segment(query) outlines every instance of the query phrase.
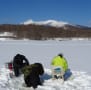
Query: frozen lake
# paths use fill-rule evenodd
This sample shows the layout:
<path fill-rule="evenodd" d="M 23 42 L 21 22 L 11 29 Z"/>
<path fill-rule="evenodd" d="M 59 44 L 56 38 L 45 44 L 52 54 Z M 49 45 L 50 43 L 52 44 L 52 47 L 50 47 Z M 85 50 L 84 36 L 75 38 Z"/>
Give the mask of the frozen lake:
<path fill-rule="evenodd" d="M 78 41 L 77 40 L 73 41 L 51 41 L 53 40 L 45 41 L 34 41 L 30 40 L 32 41 L 0 41 L 0 67 L 6 62 L 7 62 L 13 59 L 14 56 L 18 53 L 25 55 L 28 59 L 30 63 L 30 64 L 36 62 L 40 62 L 45 66 L 43 67 L 50 68 L 51 68 L 50 64 L 53 57 L 58 54 L 61 53 L 63 53 L 65 58 L 67 59 L 69 66 L 72 70 L 79 71 L 84 71 L 91 75 L 91 69 L 90 71 L 91 61 L 91 41 L 86 40 Z"/>

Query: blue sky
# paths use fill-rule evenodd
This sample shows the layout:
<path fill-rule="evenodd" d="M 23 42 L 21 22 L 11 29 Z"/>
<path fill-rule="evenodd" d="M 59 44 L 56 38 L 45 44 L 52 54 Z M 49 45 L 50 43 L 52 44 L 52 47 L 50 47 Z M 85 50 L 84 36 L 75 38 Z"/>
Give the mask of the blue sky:
<path fill-rule="evenodd" d="M 0 24 L 4 24 L 8 23 L 13 24 L 17 24 L 25 21 L 31 19 L 35 21 L 41 21 L 51 19 L 61 21 L 65 21 L 70 23 L 84 25 L 91 26 L 91 0 L 0 0 Z"/>

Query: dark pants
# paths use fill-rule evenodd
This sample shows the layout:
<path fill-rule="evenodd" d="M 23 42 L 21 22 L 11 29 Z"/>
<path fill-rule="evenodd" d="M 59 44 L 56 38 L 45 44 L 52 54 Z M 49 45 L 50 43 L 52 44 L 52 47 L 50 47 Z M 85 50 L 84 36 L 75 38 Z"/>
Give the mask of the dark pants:
<path fill-rule="evenodd" d="M 65 73 L 64 76 L 64 80 L 67 80 L 72 74 L 72 73 L 69 68 Z"/>
<path fill-rule="evenodd" d="M 14 68 L 14 72 L 16 77 L 18 77 L 20 74 L 20 70 L 22 69 L 15 67 Z"/>
<path fill-rule="evenodd" d="M 14 72 L 16 77 L 18 77 L 21 73 L 21 69 L 28 64 L 25 63 L 21 65 L 16 65 L 18 66 L 14 65 L 13 66 Z"/>
<path fill-rule="evenodd" d="M 25 78 L 24 79 L 27 86 L 28 87 L 38 88 L 37 87 L 38 85 L 42 85 L 40 80 L 39 76 L 31 75 L 29 76 L 28 76 Z"/>

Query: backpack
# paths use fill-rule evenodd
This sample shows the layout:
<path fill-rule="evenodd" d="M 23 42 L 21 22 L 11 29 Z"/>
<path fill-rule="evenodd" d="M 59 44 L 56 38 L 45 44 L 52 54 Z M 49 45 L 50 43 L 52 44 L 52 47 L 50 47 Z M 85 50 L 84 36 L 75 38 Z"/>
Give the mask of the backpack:
<path fill-rule="evenodd" d="M 63 71 L 62 67 L 58 66 L 53 66 L 52 71 L 52 78 L 59 79 L 59 78 L 64 79 L 63 74 L 64 76 L 64 69 Z"/>

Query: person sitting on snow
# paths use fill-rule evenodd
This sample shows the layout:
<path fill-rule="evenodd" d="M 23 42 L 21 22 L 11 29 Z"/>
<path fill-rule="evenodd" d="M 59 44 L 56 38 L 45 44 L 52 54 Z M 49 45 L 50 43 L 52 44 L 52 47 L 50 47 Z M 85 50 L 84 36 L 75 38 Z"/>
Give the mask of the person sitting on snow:
<path fill-rule="evenodd" d="M 68 70 L 68 65 L 67 61 L 63 56 L 63 54 L 59 54 L 53 58 L 51 64 L 53 69 L 52 70 L 52 76 L 55 80 L 55 78 L 58 79 L 60 77 L 57 77 L 58 72 L 61 74 L 59 76 L 65 80 L 69 79 L 67 78 L 70 77 L 72 73 L 71 73 L 69 68 Z M 60 69 L 61 69 L 61 70 L 60 71 Z"/>
<path fill-rule="evenodd" d="M 27 59 L 24 55 L 18 54 L 17 53 L 15 57 L 14 55 L 13 62 L 13 67 L 16 78 L 17 77 L 20 75 L 21 70 L 25 65 L 29 65 L 29 63 Z"/>

